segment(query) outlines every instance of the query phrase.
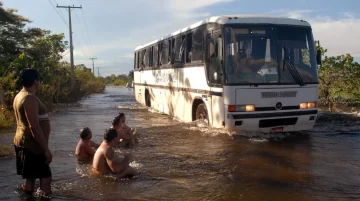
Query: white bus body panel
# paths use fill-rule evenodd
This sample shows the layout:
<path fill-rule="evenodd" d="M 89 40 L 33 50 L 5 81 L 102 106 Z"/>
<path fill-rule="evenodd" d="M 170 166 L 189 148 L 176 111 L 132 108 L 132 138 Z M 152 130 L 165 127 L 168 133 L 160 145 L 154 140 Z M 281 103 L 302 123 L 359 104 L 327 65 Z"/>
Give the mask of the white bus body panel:
<path fill-rule="evenodd" d="M 205 103 L 208 113 L 209 123 L 211 126 L 221 128 L 224 120 L 224 104 L 223 97 L 218 95 L 212 97 L 210 89 L 218 94 L 222 94 L 223 90 L 222 88 L 210 88 L 207 83 L 206 75 L 204 70 L 204 66 L 199 65 L 195 67 L 150 70 L 136 71 L 134 73 L 134 85 L 135 97 L 138 102 L 143 105 L 146 105 L 145 100 L 145 91 L 148 90 L 151 97 L 151 107 L 156 110 L 174 117 L 183 122 L 189 122 L 193 121 L 193 104 L 196 99 L 200 99 Z"/>
<path fill-rule="evenodd" d="M 294 107 L 298 106 L 303 102 L 316 102 L 318 94 L 318 85 L 310 85 L 301 87 L 292 85 L 284 85 L 282 86 L 276 85 L 269 86 L 261 85 L 257 87 L 241 86 L 225 86 L 224 91 L 224 96 L 225 124 L 227 129 L 238 131 L 252 131 L 269 133 L 272 128 L 282 126 L 284 132 L 300 131 L 312 129 L 317 118 L 317 108 L 311 109 L 300 109 L 276 110 L 275 105 L 280 102 L 283 108 L 288 107 Z M 259 125 L 260 120 L 279 119 L 285 119 L 287 118 L 298 118 L 294 125 L 279 125 L 270 127 L 260 128 Z M 228 105 L 245 105 L 247 104 L 252 104 L 256 107 L 267 108 L 273 108 L 273 110 L 265 111 L 243 112 L 228 112 Z M 262 96 L 262 93 L 283 93 L 293 94 L 287 97 L 266 97 Z M 248 118 L 234 118 L 234 116 L 240 117 L 249 114 L 254 117 Z M 235 127 L 235 121 L 242 121 L 241 125 Z M 297 112 L 301 112 L 306 114 L 297 114 Z M 285 114 L 283 116 L 279 113 Z M 277 116 L 274 116 L 276 112 Z"/>
<path fill-rule="evenodd" d="M 283 132 L 288 132 L 312 129 L 318 114 L 310 114 L 287 116 L 289 112 L 317 111 L 317 109 L 299 109 L 281 110 L 246 112 L 228 112 L 228 105 L 241 105 L 252 104 L 256 107 L 262 107 L 275 108 L 276 103 L 281 102 L 283 107 L 292 106 L 299 106 L 301 102 L 317 102 L 318 85 L 311 85 L 300 87 L 293 85 L 261 85 L 256 87 L 244 86 L 224 86 L 224 88 L 214 88 L 208 87 L 203 66 L 197 67 L 181 68 L 135 71 L 135 84 L 134 88 L 136 100 L 143 105 L 145 105 L 145 90 L 149 91 L 151 98 L 151 107 L 159 112 L 167 114 L 183 122 L 189 122 L 193 121 L 193 104 L 196 99 L 201 99 L 205 104 L 207 109 L 210 126 L 217 128 L 225 128 L 229 130 L 240 131 L 248 131 L 269 133 L 273 127 L 283 126 Z M 292 117 L 299 118 L 294 125 L 279 125 L 271 127 L 261 128 L 259 126 L 260 120 L 292 118 Z M 262 95 L 263 91 L 272 93 L 295 92 L 296 97 L 284 97 L 264 98 Z M 245 114 L 254 114 L 261 115 L 257 118 L 245 118 L 235 119 L 232 115 L 243 115 Z M 284 113 L 284 116 L 266 117 L 266 114 L 273 113 Z M 241 126 L 235 126 L 236 121 L 242 121 Z"/>

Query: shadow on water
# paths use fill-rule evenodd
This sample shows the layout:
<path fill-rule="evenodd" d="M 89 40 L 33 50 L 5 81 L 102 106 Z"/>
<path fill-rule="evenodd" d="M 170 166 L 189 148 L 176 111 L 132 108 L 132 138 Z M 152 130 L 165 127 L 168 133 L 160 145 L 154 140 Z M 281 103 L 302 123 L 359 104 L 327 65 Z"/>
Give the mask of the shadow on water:
<path fill-rule="evenodd" d="M 360 199 L 359 189 L 360 183 L 360 154 L 359 119 L 324 113 L 319 119 L 313 131 L 294 134 L 285 134 L 281 136 L 269 138 L 245 138 L 231 135 L 220 129 L 209 128 L 201 122 L 184 123 L 137 104 L 133 99 L 133 91 L 116 87 L 107 87 L 105 94 L 94 95 L 84 100 L 79 107 L 65 109 L 56 114 L 51 115 L 52 131 L 50 139 L 50 146 L 53 150 L 54 160 L 52 164 L 54 200 L 250 200 L 292 200 L 297 201 L 320 200 L 343 200 Z M 91 163 L 79 163 L 72 154 L 79 139 L 78 132 L 81 127 L 88 126 L 93 130 L 93 141 L 101 142 L 104 130 L 110 126 L 110 120 L 121 111 L 127 114 L 127 124 L 136 128 L 140 134 L 139 144 L 130 148 L 115 148 L 116 155 L 125 152 L 132 153 L 134 160 L 131 165 L 140 173 L 134 179 L 117 180 L 113 177 L 94 177 L 89 174 Z M 22 181 L 14 172 L 15 160 L 11 158 L 1 159 L 0 174 L 0 200 L 21 200 L 18 194 L 12 193 L 15 186 Z M 13 135 L 0 135 L 1 142 L 11 144 Z"/>

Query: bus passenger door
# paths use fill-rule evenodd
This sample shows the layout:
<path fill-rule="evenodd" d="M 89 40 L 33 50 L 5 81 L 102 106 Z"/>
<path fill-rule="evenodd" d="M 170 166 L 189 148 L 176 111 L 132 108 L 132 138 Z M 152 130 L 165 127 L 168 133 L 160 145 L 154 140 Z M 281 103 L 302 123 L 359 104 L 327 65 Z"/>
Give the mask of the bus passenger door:
<path fill-rule="evenodd" d="M 217 29 L 207 34 L 206 39 L 207 48 L 206 61 L 206 71 L 208 83 L 210 87 L 210 93 L 211 101 L 209 102 L 210 108 L 208 108 L 208 113 L 212 118 L 211 124 L 215 127 L 219 128 L 223 126 L 224 118 L 224 102 L 222 94 L 223 90 L 222 84 L 223 76 L 223 38 L 220 29 Z"/>

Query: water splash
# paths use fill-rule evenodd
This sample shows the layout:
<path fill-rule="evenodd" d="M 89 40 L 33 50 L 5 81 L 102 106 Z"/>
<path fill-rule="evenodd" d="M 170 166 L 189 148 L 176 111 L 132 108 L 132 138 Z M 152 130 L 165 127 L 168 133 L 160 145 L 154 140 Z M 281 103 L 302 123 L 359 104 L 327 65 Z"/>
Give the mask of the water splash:
<path fill-rule="evenodd" d="M 130 164 L 130 166 L 137 169 L 143 167 L 143 165 L 141 163 L 134 161 L 133 160 Z"/>

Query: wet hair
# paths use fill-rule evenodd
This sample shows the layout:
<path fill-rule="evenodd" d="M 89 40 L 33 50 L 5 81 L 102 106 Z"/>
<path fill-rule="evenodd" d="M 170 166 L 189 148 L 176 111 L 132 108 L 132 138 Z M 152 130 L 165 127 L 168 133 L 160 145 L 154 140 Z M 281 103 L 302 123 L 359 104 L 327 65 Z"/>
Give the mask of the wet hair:
<path fill-rule="evenodd" d="M 23 87 L 30 87 L 35 83 L 33 82 L 38 81 L 40 76 L 39 75 L 38 71 L 36 69 L 26 68 L 27 69 L 23 69 L 20 73 L 20 82 Z"/>
<path fill-rule="evenodd" d="M 112 126 L 116 126 L 120 124 L 121 122 L 121 118 L 118 116 L 114 117 L 114 119 L 112 121 Z"/>
<path fill-rule="evenodd" d="M 119 118 L 122 118 L 126 115 L 123 113 L 119 113 L 118 117 L 119 115 Z"/>
<path fill-rule="evenodd" d="M 84 127 L 86 128 L 81 129 L 80 133 L 80 137 L 81 139 L 85 139 L 86 138 L 90 135 L 91 131 L 88 127 Z"/>
<path fill-rule="evenodd" d="M 116 129 L 111 128 L 106 130 L 105 131 L 104 135 L 104 139 L 106 142 L 110 142 L 118 136 L 118 133 Z"/>

